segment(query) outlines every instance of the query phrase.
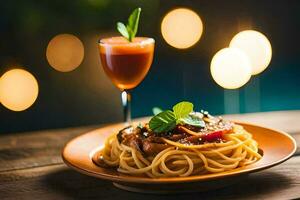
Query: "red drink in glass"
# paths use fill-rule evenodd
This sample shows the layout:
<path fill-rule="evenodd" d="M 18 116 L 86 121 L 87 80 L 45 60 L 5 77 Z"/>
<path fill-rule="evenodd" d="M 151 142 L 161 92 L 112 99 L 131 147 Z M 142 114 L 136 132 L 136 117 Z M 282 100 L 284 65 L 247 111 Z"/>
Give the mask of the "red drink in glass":
<path fill-rule="evenodd" d="M 123 91 L 122 95 L 122 99 L 124 108 L 124 119 L 128 122 L 130 122 L 130 109 L 128 103 L 130 100 L 130 95 L 128 92 L 128 90 L 135 88 L 144 78 L 148 72 L 152 63 L 154 51 L 154 39 L 150 38 L 142 37 L 135 37 L 131 43 L 123 37 L 112 37 L 99 40 L 99 49 L 101 61 L 103 67 L 105 72 L 116 86 Z"/>
<path fill-rule="evenodd" d="M 142 81 L 148 72 L 150 68 L 153 59 L 154 47 L 154 41 L 152 38 L 148 38 L 140 37 L 134 38 L 133 42 L 128 42 L 125 38 L 121 37 L 114 37 L 106 39 L 102 39 L 99 46 L 101 59 L 104 70 L 106 73 L 117 87 L 122 90 L 126 90 L 134 88 Z"/>

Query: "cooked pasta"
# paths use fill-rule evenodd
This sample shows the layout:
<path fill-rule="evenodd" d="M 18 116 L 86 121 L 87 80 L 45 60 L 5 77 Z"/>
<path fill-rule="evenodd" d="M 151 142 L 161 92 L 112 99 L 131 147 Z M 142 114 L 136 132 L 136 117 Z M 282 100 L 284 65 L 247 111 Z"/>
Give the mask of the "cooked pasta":
<path fill-rule="evenodd" d="M 147 123 L 142 126 L 135 127 L 131 126 L 125 128 L 107 138 L 103 148 L 94 160 L 98 165 L 110 167 L 114 167 L 121 173 L 138 176 L 146 176 L 154 178 L 161 177 L 182 177 L 212 173 L 216 173 L 234 169 L 243 166 L 251 164 L 257 161 L 261 158 L 259 151 L 257 142 L 253 139 L 251 134 L 240 125 L 214 117 L 203 111 L 199 112 L 193 112 L 189 102 L 182 102 L 173 107 L 173 111 L 165 111 L 156 115 Z"/>

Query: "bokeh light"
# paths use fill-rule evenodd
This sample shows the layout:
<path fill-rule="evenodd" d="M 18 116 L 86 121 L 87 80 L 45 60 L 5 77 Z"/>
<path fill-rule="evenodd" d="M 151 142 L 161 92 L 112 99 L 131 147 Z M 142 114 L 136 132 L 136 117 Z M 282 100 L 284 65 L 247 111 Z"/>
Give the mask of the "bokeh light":
<path fill-rule="evenodd" d="M 52 67 L 58 71 L 64 72 L 68 72 L 73 70 L 78 67 L 81 63 L 84 57 L 84 47 L 80 39 L 73 35 L 69 34 L 60 34 L 51 39 L 47 47 L 46 54 L 46 55 L 48 62 Z"/>
<path fill-rule="evenodd" d="M 166 42 L 170 45 L 176 48 L 183 49 L 188 48 L 194 45 L 200 38 L 202 34 L 203 30 L 203 24 L 200 17 L 193 11 L 189 9 L 183 8 L 179 8 L 171 11 L 163 18 L 161 25 L 161 29 L 162 35 Z"/>
<path fill-rule="evenodd" d="M 24 70 L 20 69 L 14 69 L 4 73 L 0 80 L 0 102 L 7 108 L 14 111 L 21 111 L 26 109 L 30 107 L 34 103 L 37 98 L 39 89 L 38 88 L 38 83 L 34 76 L 30 73 Z"/>
<path fill-rule="evenodd" d="M 241 32 L 234 36 L 230 43 L 230 47 L 233 47 L 238 48 L 242 50 L 246 53 L 250 60 L 252 69 L 252 75 L 255 75 L 260 73 L 266 69 L 269 64 L 271 60 L 272 54 L 272 48 L 270 43 L 266 36 L 259 32 L 252 30 L 247 30 Z"/>
<path fill-rule="evenodd" d="M 229 89 L 236 89 L 242 86 L 248 82 L 251 76 L 251 69 L 250 62 L 248 58 L 244 52 L 238 49 L 234 48 L 224 48 L 217 52 L 212 59 L 210 68 L 212 76 L 216 83 L 224 88 Z"/>

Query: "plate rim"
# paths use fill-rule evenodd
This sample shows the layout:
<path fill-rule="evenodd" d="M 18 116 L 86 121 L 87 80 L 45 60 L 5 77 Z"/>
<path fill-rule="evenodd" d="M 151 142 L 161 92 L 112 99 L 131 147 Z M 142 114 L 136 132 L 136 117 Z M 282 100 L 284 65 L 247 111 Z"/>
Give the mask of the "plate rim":
<path fill-rule="evenodd" d="M 72 163 L 66 158 L 65 153 L 68 146 L 73 141 L 83 136 L 91 133 L 97 130 L 123 124 L 125 123 L 111 123 L 84 133 L 77 136 L 68 141 L 64 146 L 61 153 L 61 156 L 65 164 L 76 171 L 81 173 L 87 175 L 106 180 L 114 182 L 123 183 L 132 183 L 155 184 L 162 184 L 196 182 L 200 182 L 210 181 L 232 177 L 242 175 L 253 173 L 267 169 L 275 166 L 280 164 L 284 162 L 293 156 L 297 149 L 297 144 L 294 138 L 289 134 L 283 131 L 251 123 L 234 120 L 229 120 L 238 124 L 244 124 L 270 130 L 281 134 L 289 139 L 293 145 L 293 148 L 291 152 L 283 158 L 268 164 L 254 168 L 250 168 L 242 169 L 245 167 L 242 167 L 224 172 L 220 176 L 216 176 L 217 172 L 213 174 L 197 175 L 185 177 L 169 177 L 155 178 L 134 176 L 126 175 L 122 176 L 118 176 L 107 174 L 95 172 L 77 166 Z M 141 121 L 146 119 L 149 117 L 144 117 L 142 118 L 138 118 L 133 121 Z"/>

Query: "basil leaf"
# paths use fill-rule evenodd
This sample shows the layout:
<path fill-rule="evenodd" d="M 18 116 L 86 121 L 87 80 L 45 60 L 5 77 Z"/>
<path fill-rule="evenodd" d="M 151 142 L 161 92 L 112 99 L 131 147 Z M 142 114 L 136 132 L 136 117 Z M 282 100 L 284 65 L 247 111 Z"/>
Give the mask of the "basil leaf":
<path fill-rule="evenodd" d="M 205 127 L 205 122 L 201 119 L 197 117 L 193 117 L 189 115 L 187 117 L 183 118 L 182 117 L 179 121 L 179 123 L 184 124 L 186 124 L 197 127 Z"/>
<path fill-rule="evenodd" d="M 181 118 L 185 118 L 190 113 L 193 111 L 193 105 L 192 103 L 183 101 L 184 102 L 177 103 L 173 108 L 174 114 L 176 119 L 179 120 Z"/>
<path fill-rule="evenodd" d="M 127 30 L 129 33 L 129 40 L 131 43 L 136 34 L 138 29 L 139 20 L 141 11 L 141 8 L 136 8 L 131 14 L 128 19 Z"/>
<path fill-rule="evenodd" d="M 154 115 L 156 115 L 162 112 L 163 112 L 161 108 L 157 107 L 153 107 L 155 108 L 152 108 L 152 111 Z"/>
<path fill-rule="evenodd" d="M 117 29 L 121 34 L 123 36 L 127 39 L 129 40 L 129 34 L 126 27 L 123 23 L 119 22 L 117 24 Z"/>
<path fill-rule="evenodd" d="M 157 133 L 166 132 L 175 128 L 176 124 L 176 121 L 175 116 L 173 112 L 169 110 L 162 112 L 158 114 L 151 118 L 150 123 L 149 121 L 149 126 L 151 130 Z"/>

